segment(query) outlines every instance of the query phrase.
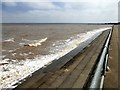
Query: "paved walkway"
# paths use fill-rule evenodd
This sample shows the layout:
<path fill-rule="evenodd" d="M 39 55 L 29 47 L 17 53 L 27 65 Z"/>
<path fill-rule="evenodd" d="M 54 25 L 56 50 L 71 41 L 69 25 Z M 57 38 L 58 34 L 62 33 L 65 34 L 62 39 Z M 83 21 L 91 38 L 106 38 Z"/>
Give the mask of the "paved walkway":
<path fill-rule="evenodd" d="M 106 74 L 104 87 L 107 88 L 118 88 L 118 26 L 116 26 L 118 25 L 114 26 L 113 31 L 111 42 L 109 52 L 109 58 L 108 62 L 109 62 L 110 71 Z M 120 33 L 120 30 L 119 31 Z"/>
<path fill-rule="evenodd" d="M 57 63 L 59 60 L 55 62 L 53 62 L 51 66 L 49 66 L 44 70 L 35 72 L 31 78 L 30 76 L 27 80 L 17 87 L 18 88 L 83 88 L 86 83 L 93 68 L 101 51 L 104 43 L 108 35 L 109 31 L 105 31 L 89 45 L 83 50 L 73 58 L 69 61 L 65 63 L 63 63 L 65 59 L 64 58 L 62 62 Z M 53 69 L 52 71 L 52 67 L 54 67 Z"/>

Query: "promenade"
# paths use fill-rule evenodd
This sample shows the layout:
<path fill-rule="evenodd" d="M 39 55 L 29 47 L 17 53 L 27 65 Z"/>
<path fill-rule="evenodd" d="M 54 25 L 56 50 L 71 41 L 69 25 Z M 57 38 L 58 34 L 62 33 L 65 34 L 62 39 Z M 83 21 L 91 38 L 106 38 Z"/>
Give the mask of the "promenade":
<path fill-rule="evenodd" d="M 104 88 L 118 88 L 118 79 L 119 81 L 118 76 L 118 71 L 119 73 L 118 68 L 119 62 L 117 61 L 120 60 L 120 59 L 118 59 L 119 53 L 118 52 L 120 49 L 120 47 L 118 50 L 118 45 L 120 45 L 119 43 L 120 39 L 120 37 L 117 35 L 120 35 L 120 31 L 118 26 L 116 24 L 113 28 L 113 31 L 110 45 L 109 54 L 108 63 L 110 68 L 110 72 L 109 70 L 108 73 L 106 75 L 105 79 Z"/>

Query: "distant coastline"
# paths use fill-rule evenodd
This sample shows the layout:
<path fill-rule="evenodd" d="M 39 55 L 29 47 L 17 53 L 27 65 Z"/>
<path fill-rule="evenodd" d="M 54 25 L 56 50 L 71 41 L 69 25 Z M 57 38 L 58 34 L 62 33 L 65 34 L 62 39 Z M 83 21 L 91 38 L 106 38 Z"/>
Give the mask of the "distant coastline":
<path fill-rule="evenodd" d="M 19 24 L 27 25 L 30 24 L 28 25 L 33 24 L 75 24 L 88 25 L 119 25 L 120 23 L 120 22 L 116 23 L 0 23 L 3 24 L 16 24 L 20 25 Z"/>

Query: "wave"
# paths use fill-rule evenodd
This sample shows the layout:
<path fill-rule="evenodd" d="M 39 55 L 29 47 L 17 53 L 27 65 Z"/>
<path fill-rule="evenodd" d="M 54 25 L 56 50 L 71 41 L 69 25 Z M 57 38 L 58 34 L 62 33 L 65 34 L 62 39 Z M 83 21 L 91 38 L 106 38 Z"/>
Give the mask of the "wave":
<path fill-rule="evenodd" d="M 26 46 L 35 47 L 39 46 L 48 39 L 47 37 L 46 38 L 39 40 L 35 40 L 30 42 L 32 43 L 28 43 L 23 46 Z M 28 40 L 27 39 L 27 41 L 28 41 Z"/>
<path fill-rule="evenodd" d="M 10 38 L 6 40 L 3 41 L 6 42 L 15 42 L 14 39 L 15 38 Z"/>

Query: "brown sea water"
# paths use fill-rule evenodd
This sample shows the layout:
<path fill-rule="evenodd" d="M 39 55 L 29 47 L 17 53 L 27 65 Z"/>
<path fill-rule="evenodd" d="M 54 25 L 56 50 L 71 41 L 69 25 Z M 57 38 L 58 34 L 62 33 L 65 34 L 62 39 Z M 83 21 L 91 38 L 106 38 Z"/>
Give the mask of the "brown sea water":
<path fill-rule="evenodd" d="M 82 33 L 86 33 L 86 32 L 105 27 L 108 27 L 104 25 L 90 25 L 72 24 L 3 24 L 2 29 L 2 55 L 4 56 L 3 59 L 7 59 L 12 60 L 12 59 L 16 60 L 20 60 L 31 59 L 40 54 L 43 55 L 49 54 L 50 53 L 49 50 L 50 48 L 55 42 L 60 41 L 65 40 L 71 38 L 69 37 L 73 37 L 78 34 Z M 32 47 L 26 45 L 32 43 L 33 43 L 37 41 L 38 42 L 42 39 L 46 38 L 48 39 L 36 47 Z"/>

